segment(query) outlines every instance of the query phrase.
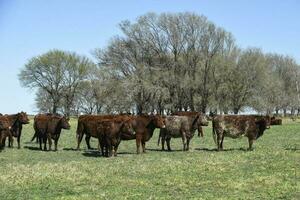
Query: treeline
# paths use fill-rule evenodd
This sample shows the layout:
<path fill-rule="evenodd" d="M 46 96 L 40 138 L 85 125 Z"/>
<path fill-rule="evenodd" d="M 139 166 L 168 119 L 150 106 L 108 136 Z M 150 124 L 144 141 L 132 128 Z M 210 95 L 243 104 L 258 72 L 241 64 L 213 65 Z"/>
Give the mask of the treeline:
<path fill-rule="evenodd" d="M 258 48 L 252 48 L 242 49 L 238 47 L 232 34 L 211 22 L 206 17 L 187 12 L 174 14 L 166 13 L 160 14 L 150 13 L 139 17 L 135 22 L 125 21 L 120 23 L 121 34 L 112 38 L 105 48 L 93 50 L 93 55 L 97 63 L 88 58 L 75 53 L 56 50 L 52 50 L 47 53 L 31 58 L 19 74 L 19 80 L 24 87 L 37 88 L 36 105 L 40 112 L 63 113 L 67 115 L 76 115 L 82 113 L 145 113 L 149 112 L 158 113 L 169 113 L 173 111 L 184 110 L 225 113 L 238 113 L 246 109 L 254 110 L 260 113 L 284 113 L 299 114 L 300 110 L 299 87 L 298 77 L 300 73 L 300 68 L 294 58 L 285 55 L 275 54 L 265 54 Z"/>

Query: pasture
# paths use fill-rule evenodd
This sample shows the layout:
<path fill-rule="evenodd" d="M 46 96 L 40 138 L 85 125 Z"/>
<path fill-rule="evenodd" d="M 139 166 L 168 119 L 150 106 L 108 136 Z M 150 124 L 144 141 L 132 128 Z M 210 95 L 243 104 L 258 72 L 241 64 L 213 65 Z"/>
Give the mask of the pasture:
<path fill-rule="evenodd" d="M 147 154 L 136 155 L 136 148 L 135 141 L 121 141 L 118 157 L 108 158 L 103 157 L 95 151 L 87 151 L 84 139 L 81 144 L 81 151 L 75 151 L 76 145 L 76 134 L 77 120 L 71 119 L 72 128 L 68 131 L 63 130 L 58 146 L 59 151 L 45 152 L 38 150 L 38 144 L 29 142 L 33 134 L 32 122 L 23 128 L 23 135 L 21 141 L 22 147 L 19 151 L 16 147 L 12 149 L 6 148 L 0 154 L 0 199 L 81 199 L 227 199 L 300 199 L 300 121 L 285 120 L 283 126 L 272 126 L 259 140 L 254 143 L 254 151 L 244 151 L 248 146 L 247 138 L 233 139 L 225 138 L 224 145 L 225 151 L 215 152 L 216 146 L 212 140 L 211 125 L 204 129 L 204 138 L 194 137 L 191 144 L 191 151 L 182 153 L 181 139 L 171 139 L 172 152 L 162 152 L 157 145 L 158 130 L 156 130 L 153 137 L 146 145 Z M 97 147 L 96 139 L 92 139 L 92 146 Z"/>

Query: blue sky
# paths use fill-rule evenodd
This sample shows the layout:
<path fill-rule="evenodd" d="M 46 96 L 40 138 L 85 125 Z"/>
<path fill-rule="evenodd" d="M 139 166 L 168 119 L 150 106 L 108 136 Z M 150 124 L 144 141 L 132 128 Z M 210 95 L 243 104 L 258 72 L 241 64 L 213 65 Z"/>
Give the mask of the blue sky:
<path fill-rule="evenodd" d="M 88 0 L 84 1 L 74 0 L 53 0 L 49 1 L 29 0 L 0 0 L 0 88 L 1 92 L 0 105 L 0 113 L 15 113 L 22 110 L 33 114 L 36 109 L 34 103 L 34 92 L 20 86 L 17 75 L 29 58 L 46 52 L 52 48 L 73 51 L 91 57 L 90 52 L 96 48 L 104 47 L 113 35 L 119 34 L 118 24 L 123 20 L 134 20 L 139 16 L 149 12 L 182 12 L 189 11 L 205 15 L 210 20 L 229 31 L 235 36 L 237 43 L 242 47 L 260 47 L 266 52 L 274 52 L 291 55 L 300 63 L 300 1 L 294 0 L 214 0 L 121 0 L 109 0 L 105 1 L 99 0 Z"/>

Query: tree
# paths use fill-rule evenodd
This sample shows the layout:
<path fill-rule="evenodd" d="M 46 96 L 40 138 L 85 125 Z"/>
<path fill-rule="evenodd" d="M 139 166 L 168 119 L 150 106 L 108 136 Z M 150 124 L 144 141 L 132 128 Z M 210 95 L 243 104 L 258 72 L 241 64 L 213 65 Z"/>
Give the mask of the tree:
<path fill-rule="evenodd" d="M 36 88 L 43 91 L 47 93 L 51 100 L 52 108 L 51 113 L 57 113 L 60 104 L 63 98 L 65 114 L 70 115 L 70 108 L 74 100 L 74 96 L 77 90 L 79 82 L 85 79 L 88 73 L 88 71 L 94 64 L 87 58 L 73 53 L 57 50 L 52 50 L 44 54 L 31 58 L 29 61 L 21 71 L 19 75 L 19 79 L 23 87 Z"/>

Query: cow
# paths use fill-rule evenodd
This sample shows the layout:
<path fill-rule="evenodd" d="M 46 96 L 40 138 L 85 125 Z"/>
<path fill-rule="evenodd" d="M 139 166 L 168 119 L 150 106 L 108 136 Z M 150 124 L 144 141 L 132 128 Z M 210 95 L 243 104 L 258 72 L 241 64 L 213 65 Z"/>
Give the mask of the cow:
<path fill-rule="evenodd" d="M 86 134 L 86 143 L 89 149 L 91 148 L 89 142 L 91 135 L 96 131 L 97 127 L 96 125 L 97 123 L 107 119 L 116 119 L 127 120 L 132 119 L 132 125 L 134 130 L 136 134 L 135 135 L 123 133 L 121 135 L 121 140 L 131 140 L 136 139 L 137 153 L 138 155 L 140 152 L 140 146 L 142 146 L 143 153 L 145 153 L 145 143 L 150 140 L 153 134 L 155 128 L 161 128 L 165 127 L 165 123 L 163 117 L 159 115 L 149 115 L 143 114 L 135 116 L 131 115 L 86 115 L 80 116 L 78 120 L 77 135 L 78 144 L 77 147 L 78 151 L 80 149 L 80 145 L 83 135 Z"/>
<path fill-rule="evenodd" d="M 49 146 L 49 150 L 51 150 L 52 140 L 53 138 L 55 145 L 55 151 L 57 151 L 57 145 L 60 135 L 62 129 L 66 129 L 69 130 L 70 128 L 69 119 L 64 116 L 56 115 L 57 114 L 52 115 L 46 114 L 39 114 L 35 116 L 34 121 L 34 129 L 37 134 L 39 138 L 40 149 L 42 150 L 42 141 L 44 144 L 44 151 L 48 150 L 46 144 L 48 139 Z"/>
<path fill-rule="evenodd" d="M 122 133 L 131 135 L 135 135 L 135 133 L 132 126 L 132 121 L 131 119 L 124 121 L 123 121 L 111 119 L 109 120 L 104 120 L 100 122 L 98 122 L 97 127 L 97 131 L 96 135 L 98 136 L 98 140 L 101 148 L 101 151 L 103 156 L 111 157 L 112 155 L 117 156 L 117 153 L 118 147 L 121 141 L 121 135 Z M 104 147 L 106 150 L 105 154 L 104 152 Z"/>
<path fill-rule="evenodd" d="M 14 137 L 18 138 L 17 139 L 18 145 L 18 149 L 20 149 L 20 140 L 22 132 L 22 126 L 26 124 L 29 124 L 29 119 L 26 113 L 22 111 L 22 112 L 12 115 L 5 115 L 9 121 L 11 127 L 11 131 L 12 137 L 9 138 L 9 142 L 8 146 L 11 147 L 13 147 L 13 137 Z"/>
<path fill-rule="evenodd" d="M 168 151 L 171 151 L 170 142 L 171 138 L 177 138 L 181 137 L 182 138 L 183 146 L 183 151 L 188 151 L 189 149 L 189 145 L 190 141 L 193 137 L 195 132 L 199 127 L 208 125 L 206 118 L 201 115 L 197 115 L 196 117 L 186 116 L 169 116 L 165 117 L 165 119 L 166 127 L 161 129 L 160 128 L 160 132 L 158 140 L 158 146 L 160 142 L 160 137 L 162 140 L 162 148 L 163 152 L 165 149 L 164 146 L 166 140 L 167 144 Z"/>
<path fill-rule="evenodd" d="M 9 121 L 6 116 L 0 115 L 0 150 L 4 148 L 5 146 L 5 141 L 6 137 L 12 137 L 10 129 L 11 129 L 10 124 L 9 126 Z"/>
<path fill-rule="evenodd" d="M 249 146 L 248 150 L 253 150 L 252 146 L 254 141 L 261 137 L 266 129 L 270 128 L 270 123 L 271 121 L 269 116 L 247 115 L 217 115 L 213 117 L 212 125 L 213 131 L 212 130 L 214 140 L 217 145 L 218 151 L 223 150 L 223 143 L 224 137 L 238 138 L 244 136 L 248 138 Z"/>
<path fill-rule="evenodd" d="M 203 118 L 205 118 L 205 121 L 206 119 L 207 123 L 204 124 L 199 126 L 197 129 L 198 129 L 198 137 L 201 137 L 199 136 L 203 137 L 204 133 L 203 135 L 203 131 L 202 126 L 208 126 L 208 124 L 207 118 L 203 113 L 194 111 L 178 111 L 174 112 L 170 115 L 181 116 L 185 116 L 192 117 L 196 118 L 198 115 Z"/>
<path fill-rule="evenodd" d="M 126 115 L 83 115 L 78 118 L 77 132 L 76 130 L 77 140 L 77 150 L 81 149 L 80 148 L 80 144 L 84 135 L 86 135 L 86 137 L 85 138 L 88 149 L 91 149 L 90 142 L 90 138 L 93 137 L 98 138 L 97 133 L 97 129 L 98 123 L 103 121 L 104 120 L 114 120 L 125 121 L 129 120 L 129 117 Z"/>
<path fill-rule="evenodd" d="M 282 119 L 278 118 L 277 118 L 273 116 L 272 118 L 271 116 L 271 125 L 282 125 Z"/>

